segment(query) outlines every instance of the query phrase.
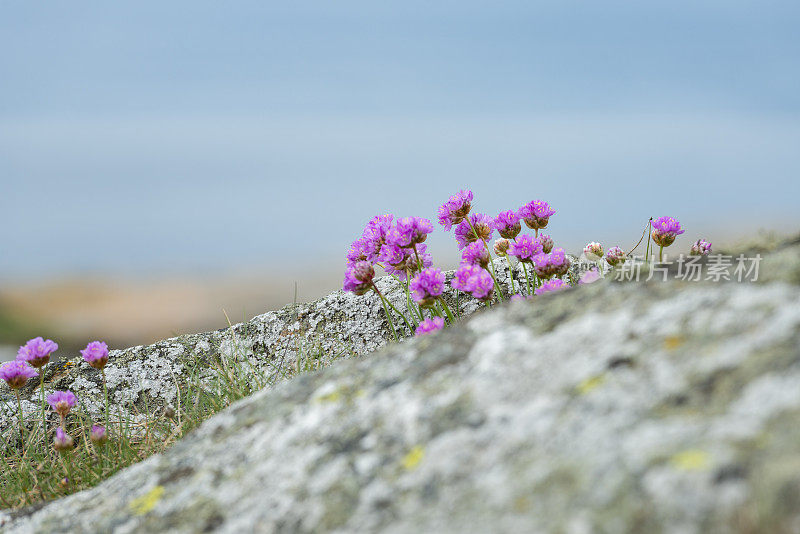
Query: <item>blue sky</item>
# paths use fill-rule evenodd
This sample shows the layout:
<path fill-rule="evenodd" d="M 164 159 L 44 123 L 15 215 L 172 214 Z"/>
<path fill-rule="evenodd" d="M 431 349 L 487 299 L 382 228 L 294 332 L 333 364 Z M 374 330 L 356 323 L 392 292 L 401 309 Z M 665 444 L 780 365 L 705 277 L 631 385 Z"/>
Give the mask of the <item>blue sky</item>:
<path fill-rule="evenodd" d="M 800 5 L 796 2 L 294 2 L 193 2 L 3 3 L 0 9 L 0 175 L 1 275 L 10 278 L 87 272 L 137 274 L 218 271 L 297 261 L 341 270 L 338 259 L 369 217 L 381 212 L 434 217 L 436 206 L 459 187 L 473 188 L 478 209 L 492 213 L 541 197 L 555 206 L 552 234 L 572 248 L 590 240 L 635 240 L 646 217 L 670 214 L 682 220 L 690 238 L 752 233 L 759 226 L 798 228 L 800 117 Z M 452 256 L 455 245 L 439 230 L 431 247 Z"/>

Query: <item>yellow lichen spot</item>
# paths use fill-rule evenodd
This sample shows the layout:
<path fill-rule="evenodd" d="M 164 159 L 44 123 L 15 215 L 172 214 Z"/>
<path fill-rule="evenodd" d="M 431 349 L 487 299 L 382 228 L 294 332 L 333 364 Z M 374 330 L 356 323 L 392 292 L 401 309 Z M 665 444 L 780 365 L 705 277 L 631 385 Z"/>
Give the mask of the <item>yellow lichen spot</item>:
<path fill-rule="evenodd" d="M 164 487 L 160 485 L 156 486 L 146 494 L 135 499 L 129 505 L 132 512 L 136 515 L 144 515 L 154 508 L 163 495 L 164 491 Z"/>
<path fill-rule="evenodd" d="M 678 469 L 686 471 L 699 471 L 708 469 L 710 462 L 710 456 L 707 452 L 700 450 L 685 450 L 674 455 L 671 459 L 672 465 Z"/>
<path fill-rule="evenodd" d="M 584 395 L 595 389 L 605 382 L 606 378 L 602 375 L 595 375 L 584 380 L 580 382 L 577 386 L 577 390 L 579 394 Z"/>
<path fill-rule="evenodd" d="M 415 469 L 422 460 L 424 456 L 424 450 L 422 446 L 418 445 L 412 448 L 404 457 L 402 461 L 403 467 L 407 470 L 411 470 Z"/>
<path fill-rule="evenodd" d="M 317 398 L 317 401 L 326 403 L 329 402 L 337 402 L 341 397 L 341 393 L 338 389 L 332 392 L 321 396 Z"/>
<path fill-rule="evenodd" d="M 671 351 L 676 349 L 682 345 L 686 340 L 681 336 L 669 336 L 664 339 L 663 345 L 665 349 Z"/>

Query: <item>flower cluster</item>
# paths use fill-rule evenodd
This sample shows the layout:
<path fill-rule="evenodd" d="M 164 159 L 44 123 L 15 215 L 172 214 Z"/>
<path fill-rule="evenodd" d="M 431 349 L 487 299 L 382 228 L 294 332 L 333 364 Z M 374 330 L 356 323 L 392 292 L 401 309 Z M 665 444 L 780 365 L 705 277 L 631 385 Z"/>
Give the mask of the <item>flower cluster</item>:
<path fill-rule="evenodd" d="M 14 360 L 3 364 L 0 368 L 0 379 L 4 380 L 10 388 L 16 390 L 21 388 L 26 384 L 28 379 L 39 376 L 39 373 L 24 360 Z"/>
<path fill-rule="evenodd" d="M 443 293 L 445 281 L 445 275 L 440 269 L 434 268 L 426 268 L 414 277 L 409 286 L 412 298 L 420 307 L 431 307 Z"/>
<path fill-rule="evenodd" d="M 455 271 L 455 276 L 451 284 L 453 288 L 469 293 L 475 298 L 481 300 L 488 300 L 491 298 L 494 286 L 494 282 L 489 272 L 477 265 L 463 264 Z"/>
<path fill-rule="evenodd" d="M 509 210 L 501 213 L 494 219 L 494 228 L 497 230 L 501 237 L 508 239 L 513 239 L 518 236 L 521 231 L 521 227 L 520 218 L 518 214 L 512 210 Z"/>
<path fill-rule="evenodd" d="M 597 242 L 590 242 L 584 247 L 583 252 L 587 259 L 594 261 L 600 260 L 603 256 L 604 251 L 602 245 Z"/>
<path fill-rule="evenodd" d="M 24 361 L 33 367 L 37 368 L 41 368 L 49 362 L 51 354 L 58 350 L 58 345 L 50 339 L 44 340 L 41 336 L 28 341 L 27 343 L 19 348 L 16 359 Z"/>
<path fill-rule="evenodd" d="M 621 248 L 617 246 L 608 249 L 605 259 L 611 266 L 615 266 L 621 264 L 625 262 L 626 258 L 625 254 Z"/>
<path fill-rule="evenodd" d="M 690 255 L 708 255 L 711 251 L 711 243 L 703 239 L 699 239 L 691 245 Z"/>
<path fill-rule="evenodd" d="M 61 416 L 64 417 L 69 414 L 70 410 L 77 404 L 77 398 L 73 392 L 69 391 L 57 391 L 47 397 L 47 401 L 53 410 Z"/>
<path fill-rule="evenodd" d="M 103 369 L 108 361 L 109 354 L 108 351 L 108 347 L 106 343 L 99 341 L 93 341 L 88 344 L 86 348 L 80 351 L 85 361 L 92 367 L 98 369 Z"/>
<path fill-rule="evenodd" d="M 524 234 L 515 240 L 510 246 L 508 250 L 508 254 L 514 256 L 521 262 L 529 264 L 533 263 L 534 257 L 543 253 L 543 249 L 541 240 L 528 234 Z"/>
<path fill-rule="evenodd" d="M 661 247 L 665 247 L 672 244 L 677 236 L 684 233 L 679 222 L 672 217 L 663 216 L 657 219 L 652 223 L 652 240 Z"/>
<path fill-rule="evenodd" d="M 486 269 L 491 258 L 488 250 L 484 244 L 476 241 L 470 244 L 465 248 L 463 249 L 462 256 L 462 264 L 477 265 Z"/>
<path fill-rule="evenodd" d="M 372 286 L 372 282 L 374 275 L 374 269 L 371 263 L 365 260 L 361 260 L 353 263 L 348 266 L 345 273 L 344 283 L 343 287 L 345 291 L 353 292 L 357 295 L 364 295 Z"/>
<path fill-rule="evenodd" d="M 440 224 L 448 231 L 455 225 L 461 223 L 471 210 L 471 203 L 473 199 L 473 195 L 472 191 L 466 190 L 461 190 L 449 198 L 438 210 L 438 219 Z"/>
<path fill-rule="evenodd" d="M 443 329 L 444 325 L 444 319 L 441 317 L 431 317 L 433 318 L 426 319 L 420 322 L 416 330 L 414 335 L 419 336 Z"/>
<path fill-rule="evenodd" d="M 570 287 L 567 283 L 560 279 L 554 279 L 546 281 L 538 288 L 534 292 L 537 296 L 545 293 L 558 291 L 566 289 Z"/>
<path fill-rule="evenodd" d="M 454 232 L 457 244 L 461 250 L 472 242 L 481 241 L 485 242 L 490 239 L 494 228 L 494 221 L 488 215 L 479 213 L 472 213 L 458 224 Z"/>
<path fill-rule="evenodd" d="M 533 259 L 535 272 L 539 278 L 548 279 L 557 276 L 562 276 L 568 272 L 570 265 L 570 261 L 567 257 L 563 248 L 556 248 L 550 253 L 541 253 L 536 255 Z"/>
<path fill-rule="evenodd" d="M 528 227 L 537 231 L 546 227 L 549 223 L 549 219 L 555 212 L 548 203 L 540 200 L 534 200 L 521 207 L 518 212 L 518 216 L 522 219 Z"/>

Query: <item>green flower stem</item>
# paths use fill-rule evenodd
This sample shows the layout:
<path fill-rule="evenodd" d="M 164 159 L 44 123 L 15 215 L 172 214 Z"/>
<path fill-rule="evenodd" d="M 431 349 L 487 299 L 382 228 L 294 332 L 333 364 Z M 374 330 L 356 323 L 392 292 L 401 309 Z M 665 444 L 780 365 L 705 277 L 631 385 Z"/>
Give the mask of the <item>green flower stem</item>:
<path fill-rule="evenodd" d="M 528 271 L 525 262 L 520 262 L 522 263 L 527 283 L 528 295 L 532 295 L 531 283 Z"/>
<path fill-rule="evenodd" d="M 447 316 L 450 323 L 451 324 L 455 322 L 455 319 L 451 311 L 442 297 L 438 297 L 438 299 L 443 309 Z"/>
<path fill-rule="evenodd" d="M 410 274 L 407 268 L 406 270 L 406 280 L 402 284 L 406 293 L 407 307 L 412 316 L 419 316 L 420 320 L 424 320 L 424 316 L 421 310 L 413 305 L 411 301 L 410 290 Z M 417 325 L 416 320 L 414 320 L 415 326 Z"/>
<path fill-rule="evenodd" d="M 411 329 L 410 325 L 408 321 L 405 316 L 396 309 L 383 295 L 373 282 L 372 287 L 379 296 L 382 302 L 387 320 L 389 321 L 393 334 L 395 342 L 399 340 L 389 311 L 387 307 L 387 303 L 394 309 L 399 313 L 406 323 L 410 330 Z"/>
<path fill-rule="evenodd" d="M 44 384 L 44 371 L 46 365 L 41 367 L 40 374 L 40 402 L 41 406 L 42 428 L 44 442 L 45 448 L 47 445 L 47 433 L 46 420 L 45 405 L 44 390 L 43 392 Z"/>
<path fill-rule="evenodd" d="M 22 456 L 25 457 L 25 450 L 24 427 L 24 420 L 19 389 L 15 389 L 16 398 L 17 398 L 20 429 L 20 435 L 22 442 Z"/>
<path fill-rule="evenodd" d="M 659 263 L 662 263 L 663 259 L 663 245 L 661 245 L 659 251 Z"/>

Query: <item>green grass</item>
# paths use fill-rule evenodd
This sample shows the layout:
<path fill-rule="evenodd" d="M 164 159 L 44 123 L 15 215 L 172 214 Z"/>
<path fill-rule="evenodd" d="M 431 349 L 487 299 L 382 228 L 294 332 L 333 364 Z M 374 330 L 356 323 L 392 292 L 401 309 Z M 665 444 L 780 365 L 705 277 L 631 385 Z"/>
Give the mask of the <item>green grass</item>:
<path fill-rule="evenodd" d="M 151 409 L 146 404 L 139 412 L 126 416 L 112 411 L 108 427 L 109 440 L 103 445 L 96 445 L 88 438 L 93 419 L 80 403 L 67 415 L 65 429 L 75 441 L 74 449 L 64 455 L 54 450 L 52 443 L 55 429 L 54 424 L 44 432 L 38 413 L 30 415 L 26 421 L 24 454 L 17 432 L 14 443 L 3 440 L 0 445 L 3 455 L 0 479 L 0 508 L 17 509 L 64 496 L 96 485 L 120 470 L 168 448 L 207 419 L 238 400 L 299 374 L 317 370 L 353 351 L 343 351 L 326 358 L 319 342 L 311 343 L 295 338 L 292 348 L 296 351 L 297 359 L 290 364 L 286 349 L 255 368 L 247 362 L 247 352 L 231 326 L 233 351 L 227 358 L 216 348 L 208 356 L 206 361 L 199 360 L 188 368 L 189 376 L 184 387 L 179 387 L 175 407 Z M 213 370 L 211 378 L 200 379 L 200 371 L 210 365 Z"/>

